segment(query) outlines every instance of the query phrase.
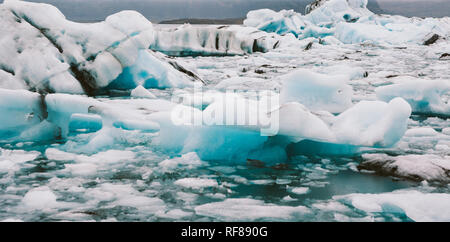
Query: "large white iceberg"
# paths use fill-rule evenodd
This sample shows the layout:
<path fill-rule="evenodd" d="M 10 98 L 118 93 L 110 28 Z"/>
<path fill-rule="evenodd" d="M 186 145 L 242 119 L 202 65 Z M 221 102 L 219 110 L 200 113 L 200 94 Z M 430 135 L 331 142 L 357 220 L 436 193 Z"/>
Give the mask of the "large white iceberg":
<path fill-rule="evenodd" d="M 4 83 L 10 83 L 14 78 L 20 80 L 15 88 L 26 85 L 29 89 L 43 92 L 86 93 L 90 95 L 96 94 L 106 88 L 118 78 L 126 78 L 139 72 L 147 73 L 139 81 L 157 88 L 190 86 L 196 79 L 179 71 L 180 67 L 168 64 L 166 60 L 148 49 L 154 41 L 154 31 L 152 23 L 140 14 L 133 11 L 123 11 L 108 17 L 102 22 L 86 24 L 69 21 L 60 11 L 51 5 L 11 0 L 7 0 L 0 7 L 0 18 L 3 23 L 0 29 L 1 34 L 0 45 L 2 49 L 0 56 L 0 65 L 2 72 L 2 76 L 10 74 L 7 81 L 0 82 L 3 88 L 7 87 Z M 132 89 L 141 83 L 128 83 Z M 36 55 L 41 59 L 36 61 Z"/>

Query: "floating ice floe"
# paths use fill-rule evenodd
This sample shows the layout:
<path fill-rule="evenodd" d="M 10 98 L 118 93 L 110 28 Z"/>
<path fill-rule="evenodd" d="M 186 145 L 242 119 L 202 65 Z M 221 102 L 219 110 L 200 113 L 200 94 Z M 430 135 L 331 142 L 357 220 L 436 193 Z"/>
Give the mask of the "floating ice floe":
<path fill-rule="evenodd" d="M 29 151 L 29 152 L 22 150 L 13 150 L 1 149 L 0 147 L 0 172 L 1 174 L 8 173 L 13 173 L 21 168 L 20 164 L 22 164 L 26 162 L 35 160 L 40 154 L 39 152 L 33 151 Z"/>
<path fill-rule="evenodd" d="M 426 155 L 411 155 L 391 156 L 384 154 L 363 154 L 363 162 L 360 166 L 360 168 L 374 170 L 386 174 L 420 181 L 424 180 L 429 181 L 446 182 L 450 181 L 450 177 L 448 173 L 450 170 L 450 156 Z"/>
<path fill-rule="evenodd" d="M 252 199 L 246 199 L 243 198 L 239 199 L 227 199 L 223 202 L 209 203 L 195 207 L 195 213 L 199 215 L 217 218 L 222 221 L 253 221 L 257 220 L 274 221 L 272 220 L 283 221 L 289 220 L 312 212 L 307 207 L 301 206 L 294 207 L 290 206 L 281 206 L 273 204 L 265 203 L 263 201 Z"/>
<path fill-rule="evenodd" d="M 450 80 L 437 79 L 433 80 L 420 79 L 411 77 L 399 77 L 395 79 L 394 78 L 395 84 L 379 87 L 375 90 L 378 98 L 384 101 L 388 101 L 396 97 L 402 97 L 411 105 L 413 112 L 421 114 L 450 116 Z"/>
<path fill-rule="evenodd" d="M 191 152 L 183 155 L 180 157 L 176 157 L 171 159 L 167 159 L 159 163 L 158 165 L 164 173 L 165 172 L 172 172 L 176 170 L 177 169 L 186 167 L 190 169 L 201 166 L 206 165 L 205 162 L 201 161 L 197 154 L 195 152 Z"/>
<path fill-rule="evenodd" d="M 176 180 L 174 183 L 174 184 L 185 188 L 198 189 L 204 189 L 210 187 L 217 187 L 218 185 L 217 181 L 213 179 L 201 178 L 181 178 L 183 179 Z"/>
<path fill-rule="evenodd" d="M 389 193 L 375 194 L 352 194 L 332 197 L 334 199 L 350 206 L 368 213 L 391 213 L 399 215 L 405 215 L 411 219 L 418 222 L 445 221 L 450 221 L 450 195 L 446 193 L 428 193 L 412 190 L 400 190 Z"/>
<path fill-rule="evenodd" d="M 47 209 L 47 210 L 58 206 L 58 202 L 56 200 L 57 198 L 55 194 L 51 191 L 49 187 L 43 186 L 45 187 L 41 187 L 35 188 L 31 190 L 26 193 L 22 200 L 22 202 L 27 208 L 34 209 L 40 209 L 44 210 Z"/>

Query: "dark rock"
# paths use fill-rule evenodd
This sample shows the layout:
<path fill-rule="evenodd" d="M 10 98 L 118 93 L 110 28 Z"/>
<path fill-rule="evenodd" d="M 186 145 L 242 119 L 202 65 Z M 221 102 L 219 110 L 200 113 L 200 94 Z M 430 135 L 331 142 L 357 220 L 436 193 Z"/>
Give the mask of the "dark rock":
<path fill-rule="evenodd" d="M 252 50 L 253 53 L 258 52 L 260 52 L 265 53 L 266 51 L 266 49 L 259 43 L 258 39 L 254 39 Z"/>
<path fill-rule="evenodd" d="M 438 58 L 441 59 L 445 59 L 443 58 L 447 59 L 450 59 L 450 53 L 444 53 Z"/>
<path fill-rule="evenodd" d="M 431 45 L 433 44 L 442 37 L 438 36 L 440 35 L 434 34 L 430 37 L 430 38 L 426 40 L 423 44 L 429 46 L 427 45 Z"/>
<path fill-rule="evenodd" d="M 305 11 L 305 15 L 308 14 L 317 8 L 321 6 L 327 1 L 329 0 L 316 0 L 310 4 L 306 6 Z"/>
<path fill-rule="evenodd" d="M 199 81 L 203 83 L 203 84 L 207 84 L 206 83 L 202 78 L 201 79 L 198 75 L 182 66 L 178 63 L 175 61 L 169 61 L 167 62 L 177 70 L 189 76 L 195 80 L 195 81 Z"/>
<path fill-rule="evenodd" d="M 386 78 L 392 78 L 400 76 L 398 75 L 390 75 L 386 76 Z"/>
<path fill-rule="evenodd" d="M 78 65 L 72 64 L 70 68 L 70 70 L 73 76 L 78 80 L 86 94 L 89 96 L 95 96 L 95 92 L 98 88 L 96 81 L 96 80 L 93 74 L 86 70 L 82 67 Z"/>
<path fill-rule="evenodd" d="M 275 49 L 279 47 L 280 41 L 279 40 L 273 45 L 273 49 Z"/>
<path fill-rule="evenodd" d="M 261 168 L 265 167 L 265 163 L 259 160 L 253 159 L 247 159 L 247 164 L 248 166 L 252 166 Z"/>
<path fill-rule="evenodd" d="M 289 165 L 285 163 L 279 163 L 281 164 L 277 164 L 271 167 L 272 169 L 279 170 L 287 170 L 289 169 Z"/>
<path fill-rule="evenodd" d="M 261 69 L 257 69 L 256 68 L 255 73 L 260 74 L 264 74 L 265 72 L 265 71 Z"/>
<path fill-rule="evenodd" d="M 309 42 L 311 43 L 308 43 L 304 50 L 306 51 L 312 48 L 313 44 L 313 42 Z"/>

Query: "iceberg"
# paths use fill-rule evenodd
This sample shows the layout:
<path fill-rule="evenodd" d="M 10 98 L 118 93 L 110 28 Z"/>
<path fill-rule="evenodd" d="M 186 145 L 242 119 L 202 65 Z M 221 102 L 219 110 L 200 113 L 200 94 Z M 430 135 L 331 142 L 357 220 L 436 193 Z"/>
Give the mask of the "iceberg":
<path fill-rule="evenodd" d="M 376 15 L 367 9 L 367 0 L 318 0 L 307 6 L 305 15 L 291 11 L 282 10 L 278 12 L 266 9 L 250 11 L 243 25 L 254 27 L 264 31 L 276 33 L 282 35 L 290 33 L 301 39 L 312 37 L 321 39 L 333 36 L 341 42 L 347 44 L 355 44 L 367 42 L 379 44 L 402 44 L 406 43 L 419 44 L 431 44 L 441 37 L 450 35 L 448 18 L 437 19 L 433 18 L 420 19 L 418 18 L 408 18 L 400 16 Z M 426 41 L 432 36 L 434 36 L 431 42 Z"/>
<path fill-rule="evenodd" d="M 393 145 L 403 136 L 410 113 L 410 105 L 398 97 L 389 103 L 377 101 L 359 103 L 341 114 L 336 116 L 319 112 L 312 112 L 299 102 L 289 102 L 279 105 L 275 102 L 265 107 L 262 102 L 236 96 L 223 99 L 217 98 L 208 102 L 203 110 L 158 99 L 138 99 L 105 101 L 82 96 L 63 94 L 49 94 L 44 97 L 45 109 L 37 105 L 43 102 L 40 96 L 29 92 L 36 110 L 18 107 L 22 115 L 34 112 L 47 112 L 45 120 L 38 119 L 30 123 L 26 120 L 21 122 L 37 129 L 45 129 L 49 124 L 60 132 L 54 132 L 53 137 L 68 138 L 70 134 L 85 133 L 94 133 L 88 137 L 89 151 L 98 147 L 107 147 L 113 144 L 114 137 L 120 137 L 119 132 L 134 131 L 153 134 L 152 145 L 163 149 L 172 154 L 183 154 L 195 151 L 202 160 L 224 160 L 244 161 L 248 158 L 282 162 L 288 157 L 286 152 L 289 144 L 296 144 L 305 141 L 322 142 L 338 145 L 349 145 L 357 147 L 388 147 Z M 242 108 L 230 113 L 224 108 L 225 103 L 228 108 L 233 106 Z M 245 117 L 251 117 L 259 122 L 247 124 Z M 215 122 L 232 118 L 233 124 Z M 216 120 L 214 114 L 223 114 L 222 119 Z M 3 130 L 12 130 L 5 123 Z M 203 123 L 208 116 L 211 123 Z M 174 114 L 182 115 L 174 120 Z M 4 93 L 15 91 L 8 90 Z M 237 112 L 238 116 L 233 116 Z M 268 125 L 273 125 L 272 129 Z"/>
<path fill-rule="evenodd" d="M 247 17 L 244 21 L 244 25 L 256 28 L 263 31 L 276 33 L 282 35 L 290 33 L 298 37 L 300 29 L 305 27 L 305 24 L 302 19 L 301 14 L 296 13 L 292 10 L 281 10 L 279 13 L 269 9 L 251 10 L 247 15 Z"/>
<path fill-rule="evenodd" d="M 298 70 L 281 77 L 282 81 L 282 86 L 280 96 L 280 102 L 283 103 L 296 101 L 304 105 L 309 109 L 313 111 L 322 111 L 324 110 L 333 113 L 340 113 L 352 106 L 352 98 L 353 92 L 352 87 L 347 84 L 349 80 L 346 76 L 340 75 L 333 76 L 321 74 L 305 70 Z"/>
<path fill-rule="evenodd" d="M 394 80 L 395 84 L 378 87 L 375 91 L 379 100 L 388 101 L 396 97 L 401 97 L 407 101 L 411 106 L 414 113 L 433 115 L 437 115 L 450 116 L 450 80 L 444 80 L 440 79 L 432 80 L 421 79 L 409 77 L 405 78 L 399 77 Z"/>
<path fill-rule="evenodd" d="M 45 99 L 48 115 L 47 120 L 60 127 L 63 137 L 66 137 L 70 132 L 71 125 L 77 128 L 85 126 L 85 128 L 93 131 L 97 131 L 103 128 L 107 129 L 113 127 L 128 130 L 140 130 L 144 132 L 157 132 L 159 129 L 159 125 L 150 120 L 146 119 L 146 115 L 142 114 L 135 110 L 128 110 L 117 105 L 113 105 L 90 98 L 82 96 L 63 94 L 50 94 L 45 97 Z"/>
<path fill-rule="evenodd" d="M 174 29 L 161 29 L 155 32 L 155 40 L 150 47 L 153 50 L 161 52 L 171 56 L 226 56 L 250 54 L 257 52 L 265 52 L 272 49 L 278 39 L 276 35 L 271 35 L 254 28 L 238 26 L 204 26 L 199 27 L 186 24 Z"/>
<path fill-rule="evenodd" d="M 141 85 L 145 88 L 159 88 L 161 89 L 173 87 L 177 87 L 181 88 L 186 87 L 192 87 L 194 78 L 190 79 L 188 76 L 181 72 L 176 70 L 171 64 L 160 60 L 156 55 L 149 50 L 140 50 L 134 65 L 124 68 L 122 73 L 115 79 L 107 85 L 107 89 L 133 89 Z"/>
<path fill-rule="evenodd" d="M 312 23 L 320 26 L 324 26 L 330 23 L 348 22 L 350 23 L 357 22 L 360 18 L 365 17 L 365 18 L 369 17 L 374 14 L 367 9 L 367 0 L 330 0 L 323 3 L 320 7 L 316 8 L 304 16 Z"/>
<path fill-rule="evenodd" d="M 249 158 L 254 159 L 260 159 L 277 160 L 275 156 L 282 157 L 287 157 L 287 148 L 301 151 L 302 147 L 287 147 L 291 144 L 300 144 L 304 141 L 316 142 L 318 144 L 329 144 L 337 149 L 345 149 L 351 153 L 358 152 L 359 147 L 390 147 L 396 144 L 403 136 L 406 131 L 409 118 L 411 114 L 411 106 L 401 98 L 397 98 L 388 103 L 377 101 L 362 101 L 337 116 L 327 113 L 313 112 L 298 102 L 289 102 L 279 105 L 275 102 L 271 105 L 237 96 L 229 98 L 217 99 L 209 104 L 203 111 L 199 109 L 182 105 L 176 106 L 175 113 L 177 118 L 173 120 L 174 110 L 150 114 L 151 119 L 160 125 L 159 136 L 154 138 L 154 144 L 159 146 L 171 152 L 180 153 L 197 152 L 201 160 L 225 160 L 244 161 Z"/>
<path fill-rule="evenodd" d="M 164 58 L 149 50 L 150 45 L 155 41 L 153 24 L 140 14 L 133 11 L 123 11 L 110 16 L 101 22 L 89 24 L 78 23 L 67 20 L 61 12 L 52 5 L 11 0 L 7 0 L 0 7 L 0 17 L 4 23 L 0 29 L 2 36 L 0 44 L 3 50 L 0 58 L 1 76 L 8 75 L 7 83 L 18 78 L 17 84 L 12 88 L 23 88 L 48 93 L 63 93 L 96 95 L 100 94 L 114 82 L 120 82 L 130 76 L 135 76 L 137 72 L 145 72 L 138 84 L 128 83 L 127 89 L 132 89 L 141 84 L 159 88 L 191 86 L 196 79 L 180 71 L 172 65 L 167 63 Z M 40 56 L 40 62 L 35 61 L 36 56 Z"/>
<path fill-rule="evenodd" d="M 340 143 L 367 146 L 375 146 L 388 147 L 393 145 L 398 142 L 405 133 L 407 129 L 408 120 L 411 114 L 411 107 L 403 98 L 395 98 L 388 103 L 376 101 L 362 101 L 339 115 L 333 123 L 332 128 Z"/>

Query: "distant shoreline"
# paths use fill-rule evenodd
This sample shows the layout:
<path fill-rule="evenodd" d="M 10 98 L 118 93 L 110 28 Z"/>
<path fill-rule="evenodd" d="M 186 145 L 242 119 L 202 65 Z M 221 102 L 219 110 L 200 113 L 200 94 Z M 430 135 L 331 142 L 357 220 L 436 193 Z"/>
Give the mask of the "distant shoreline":
<path fill-rule="evenodd" d="M 182 19 L 166 20 L 165 20 L 158 23 L 159 24 L 183 24 L 187 23 L 192 24 L 200 24 L 198 25 L 212 24 L 216 25 L 217 24 L 228 24 L 239 25 L 243 24 L 243 22 L 244 18 L 240 18 L 220 19 L 197 19 L 191 18 L 193 19 L 187 18 Z"/>

